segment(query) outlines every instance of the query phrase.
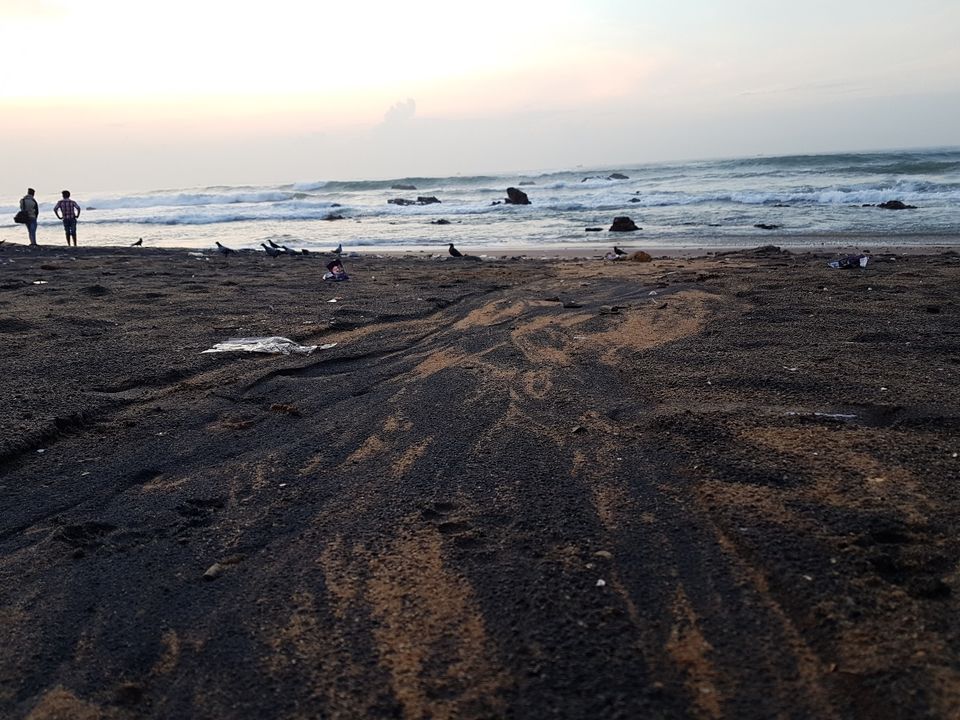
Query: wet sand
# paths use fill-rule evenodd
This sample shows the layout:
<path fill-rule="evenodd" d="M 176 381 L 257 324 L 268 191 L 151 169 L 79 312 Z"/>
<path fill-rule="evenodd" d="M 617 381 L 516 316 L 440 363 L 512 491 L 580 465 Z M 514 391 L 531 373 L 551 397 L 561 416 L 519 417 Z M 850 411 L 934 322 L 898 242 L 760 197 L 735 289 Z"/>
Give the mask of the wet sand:
<path fill-rule="evenodd" d="M 347 258 L 348 283 L 324 284 L 322 256 L 199 258 L 180 250 L 0 247 L 0 386 L 0 716 L 22 718 L 584 718 L 951 718 L 960 716 L 960 472 L 960 320 L 960 255 L 878 256 L 865 270 L 830 270 L 824 256 L 766 251 L 636 262 L 430 259 L 421 255 Z M 307 355 L 200 354 L 228 337 L 265 335 L 336 346 Z"/>

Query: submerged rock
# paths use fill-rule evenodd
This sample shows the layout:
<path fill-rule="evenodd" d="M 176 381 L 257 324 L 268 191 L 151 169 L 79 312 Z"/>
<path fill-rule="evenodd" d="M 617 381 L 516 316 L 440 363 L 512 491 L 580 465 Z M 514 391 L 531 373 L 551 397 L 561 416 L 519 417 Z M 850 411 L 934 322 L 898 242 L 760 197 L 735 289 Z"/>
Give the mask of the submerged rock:
<path fill-rule="evenodd" d="M 917 209 L 917 206 L 910 205 L 898 200 L 893 200 L 881 203 L 879 203 L 876 207 L 891 210 Z"/>
<path fill-rule="evenodd" d="M 425 205 L 437 203 L 442 203 L 439 199 L 434 196 L 419 196 L 415 201 L 403 198 L 395 198 L 387 200 L 388 204 L 393 204 L 402 206 L 419 205 Z"/>

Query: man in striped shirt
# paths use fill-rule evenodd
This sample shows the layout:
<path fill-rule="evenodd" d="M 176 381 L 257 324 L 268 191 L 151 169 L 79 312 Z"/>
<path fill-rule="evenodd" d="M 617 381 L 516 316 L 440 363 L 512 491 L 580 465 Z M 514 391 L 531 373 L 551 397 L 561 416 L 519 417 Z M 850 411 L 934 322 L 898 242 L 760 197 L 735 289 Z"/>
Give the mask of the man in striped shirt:
<path fill-rule="evenodd" d="M 72 238 L 74 248 L 77 244 L 76 227 L 77 219 L 79 218 L 81 210 L 78 204 L 74 201 L 70 199 L 70 192 L 67 190 L 62 190 L 62 200 L 57 202 L 54 211 L 58 218 L 62 220 L 66 236 L 67 244 L 69 247 Z"/>

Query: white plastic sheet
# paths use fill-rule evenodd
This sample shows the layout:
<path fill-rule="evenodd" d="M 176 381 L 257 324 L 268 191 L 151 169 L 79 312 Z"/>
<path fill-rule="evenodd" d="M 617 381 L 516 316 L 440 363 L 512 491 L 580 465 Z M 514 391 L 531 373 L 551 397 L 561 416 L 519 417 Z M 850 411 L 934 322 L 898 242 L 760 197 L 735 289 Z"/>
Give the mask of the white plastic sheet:
<path fill-rule="evenodd" d="M 223 342 L 217 344 L 202 353 L 236 352 L 250 352 L 274 354 L 310 354 L 319 347 L 315 345 L 311 346 L 300 345 L 288 338 L 274 336 L 267 337 L 230 338 Z M 337 343 L 331 343 L 319 346 L 322 350 L 334 347 Z"/>

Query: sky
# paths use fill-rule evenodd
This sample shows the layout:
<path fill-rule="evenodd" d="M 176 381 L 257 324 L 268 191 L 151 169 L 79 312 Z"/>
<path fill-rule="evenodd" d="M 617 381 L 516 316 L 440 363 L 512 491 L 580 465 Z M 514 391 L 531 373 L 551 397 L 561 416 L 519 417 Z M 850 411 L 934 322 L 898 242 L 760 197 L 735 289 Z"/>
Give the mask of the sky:
<path fill-rule="evenodd" d="M 807 0 L 527 0 L 520 2 L 449 0 L 324 2 L 320 0 L 165 0 L 151 4 L 123 0 L 0 0 L 0 61 L 5 73 L 0 88 L 0 195 L 19 196 L 27 186 L 99 191 L 536 171 L 576 167 L 607 167 L 669 160 L 960 145 L 960 2 L 956 0 Z"/>

